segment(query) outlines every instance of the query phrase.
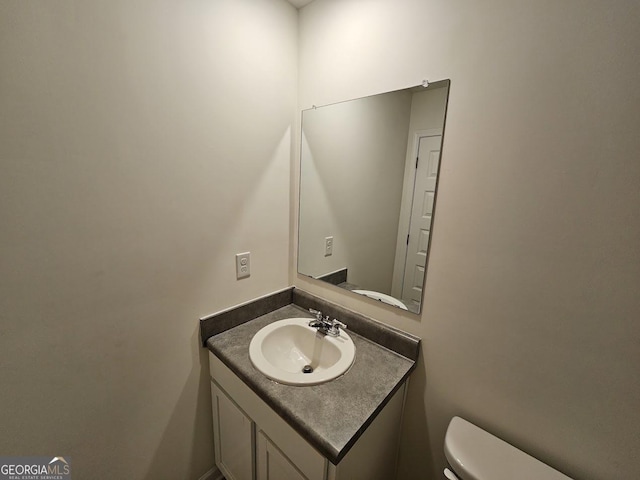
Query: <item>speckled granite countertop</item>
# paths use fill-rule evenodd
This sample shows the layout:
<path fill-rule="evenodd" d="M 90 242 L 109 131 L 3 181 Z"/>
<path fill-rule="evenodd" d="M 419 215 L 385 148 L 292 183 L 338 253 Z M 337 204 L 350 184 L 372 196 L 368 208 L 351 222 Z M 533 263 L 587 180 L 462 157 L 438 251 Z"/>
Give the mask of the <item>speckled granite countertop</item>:
<path fill-rule="evenodd" d="M 356 346 L 356 355 L 352 367 L 342 376 L 324 384 L 312 386 L 290 386 L 277 383 L 269 379 L 253 367 L 249 357 L 249 345 L 252 338 L 261 328 L 277 320 L 296 317 L 311 317 L 306 310 L 292 303 L 210 337 L 206 341 L 207 347 L 266 403 L 313 446 L 334 464 L 338 463 L 408 377 L 415 365 L 414 361 L 379 345 L 351 331 L 347 331 Z"/>

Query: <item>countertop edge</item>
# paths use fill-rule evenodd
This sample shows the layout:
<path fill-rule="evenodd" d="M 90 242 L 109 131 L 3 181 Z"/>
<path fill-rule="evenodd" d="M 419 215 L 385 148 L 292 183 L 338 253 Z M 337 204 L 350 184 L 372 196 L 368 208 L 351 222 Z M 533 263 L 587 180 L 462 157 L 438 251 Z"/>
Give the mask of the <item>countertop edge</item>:
<path fill-rule="evenodd" d="M 373 422 L 401 387 L 405 384 L 409 377 L 416 367 L 416 362 L 409 360 L 413 363 L 411 366 L 394 387 L 380 403 L 376 408 L 338 454 L 335 459 L 335 461 L 328 457 L 331 462 L 336 465 L 341 461 Z M 404 400 L 403 402 L 403 410 L 404 408 Z"/>

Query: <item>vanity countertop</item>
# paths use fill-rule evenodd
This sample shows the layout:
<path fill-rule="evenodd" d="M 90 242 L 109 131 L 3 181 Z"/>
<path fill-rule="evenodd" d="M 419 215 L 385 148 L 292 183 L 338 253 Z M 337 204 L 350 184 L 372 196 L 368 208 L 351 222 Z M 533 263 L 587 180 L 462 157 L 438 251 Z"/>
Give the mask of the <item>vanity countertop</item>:
<path fill-rule="evenodd" d="M 338 463 L 408 377 L 415 365 L 414 361 L 377 344 L 351 331 L 347 331 L 357 348 L 354 363 L 344 375 L 326 383 L 312 386 L 291 386 L 278 383 L 269 379 L 252 366 L 249 356 L 249 345 L 252 338 L 261 328 L 275 321 L 287 318 L 306 317 L 312 318 L 306 310 L 292 303 L 210 337 L 206 342 L 207 347 L 215 355 L 265 402 L 314 447 L 334 464 Z"/>

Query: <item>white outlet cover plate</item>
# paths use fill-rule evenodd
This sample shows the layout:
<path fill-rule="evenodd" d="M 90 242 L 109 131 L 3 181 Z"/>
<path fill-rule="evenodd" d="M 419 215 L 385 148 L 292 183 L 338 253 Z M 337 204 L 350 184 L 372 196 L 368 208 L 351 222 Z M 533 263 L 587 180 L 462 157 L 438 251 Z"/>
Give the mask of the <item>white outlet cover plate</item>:
<path fill-rule="evenodd" d="M 236 273 L 237 279 L 245 278 L 250 276 L 250 252 L 245 252 L 243 253 L 236 254 Z"/>

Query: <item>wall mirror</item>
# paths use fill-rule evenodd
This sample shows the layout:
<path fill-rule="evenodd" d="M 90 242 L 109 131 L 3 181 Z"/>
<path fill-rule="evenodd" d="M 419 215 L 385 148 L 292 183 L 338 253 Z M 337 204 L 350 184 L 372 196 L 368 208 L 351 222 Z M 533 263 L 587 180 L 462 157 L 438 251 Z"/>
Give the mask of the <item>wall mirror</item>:
<path fill-rule="evenodd" d="M 442 143 L 450 80 L 436 82 L 306 110 L 302 114 L 298 266 L 298 273 L 329 283 L 416 314 L 420 313 L 431 237 Z"/>

